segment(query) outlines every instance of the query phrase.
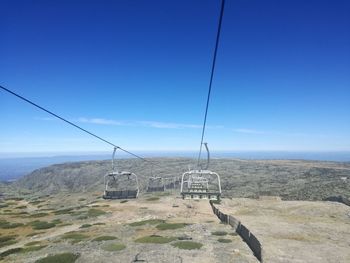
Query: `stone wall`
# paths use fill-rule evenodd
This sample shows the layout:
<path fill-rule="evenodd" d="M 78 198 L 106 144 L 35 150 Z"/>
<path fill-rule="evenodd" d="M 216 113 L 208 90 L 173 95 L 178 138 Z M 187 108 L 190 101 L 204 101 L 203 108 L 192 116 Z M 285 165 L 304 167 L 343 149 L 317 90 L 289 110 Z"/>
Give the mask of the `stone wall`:
<path fill-rule="evenodd" d="M 234 217 L 233 216 L 222 213 L 218 208 L 217 209 L 211 200 L 210 204 L 212 208 L 213 212 L 221 221 L 222 222 L 230 225 L 236 233 L 240 235 L 241 237 L 248 245 L 253 252 L 257 259 L 261 262 L 263 262 L 263 249 L 261 244 L 257 238 L 250 232 L 248 228 L 243 225 L 239 220 Z"/>

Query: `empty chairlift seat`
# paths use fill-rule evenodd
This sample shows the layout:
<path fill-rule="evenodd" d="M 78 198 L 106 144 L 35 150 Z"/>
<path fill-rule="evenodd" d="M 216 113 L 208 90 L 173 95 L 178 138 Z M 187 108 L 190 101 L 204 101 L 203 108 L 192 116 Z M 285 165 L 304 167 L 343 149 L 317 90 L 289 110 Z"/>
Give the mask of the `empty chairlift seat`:
<path fill-rule="evenodd" d="M 207 170 L 193 170 L 186 172 L 182 175 L 181 184 L 181 194 L 183 199 L 203 199 L 216 200 L 220 199 L 221 193 L 221 188 L 220 177 L 217 173 Z"/>
<path fill-rule="evenodd" d="M 105 175 L 105 189 L 103 197 L 105 199 L 128 199 L 137 198 L 139 193 L 139 189 L 138 178 L 136 174 L 129 172 L 112 172 Z"/>
<path fill-rule="evenodd" d="M 150 177 L 148 182 L 147 191 L 148 192 L 161 192 L 165 191 L 165 187 L 164 182 L 162 177 Z"/>

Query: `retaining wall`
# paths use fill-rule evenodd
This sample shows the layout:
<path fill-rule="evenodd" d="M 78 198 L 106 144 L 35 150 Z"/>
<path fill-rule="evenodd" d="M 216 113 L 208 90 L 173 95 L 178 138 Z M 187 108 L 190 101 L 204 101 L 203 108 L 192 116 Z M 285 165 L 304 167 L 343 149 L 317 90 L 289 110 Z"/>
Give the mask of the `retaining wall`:
<path fill-rule="evenodd" d="M 256 257 L 260 262 L 263 262 L 263 248 L 261 244 L 257 238 L 250 232 L 248 228 L 243 225 L 239 220 L 234 217 L 233 216 L 222 213 L 219 209 L 215 207 L 212 201 L 210 201 L 210 204 L 212 208 L 214 214 L 224 223 L 228 224 L 233 228 L 236 233 L 240 235 L 242 239 L 246 242 Z"/>

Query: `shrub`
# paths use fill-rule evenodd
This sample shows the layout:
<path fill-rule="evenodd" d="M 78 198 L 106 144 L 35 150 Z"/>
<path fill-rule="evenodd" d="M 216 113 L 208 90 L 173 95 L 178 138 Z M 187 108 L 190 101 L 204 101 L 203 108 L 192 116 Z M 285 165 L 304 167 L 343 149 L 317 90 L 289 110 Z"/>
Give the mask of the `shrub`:
<path fill-rule="evenodd" d="M 86 199 L 85 198 L 82 198 L 78 199 L 78 201 L 86 201 Z"/>
<path fill-rule="evenodd" d="M 159 230 L 169 230 L 182 228 L 188 225 L 189 224 L 183 223 L 162 223 L 158 225 L 155 227 Z"/>
<path fill-rule="evenodd" d="M 150 235 L 152 236 L 147 236 L 136 239 L 135 242 L 142 243 L 150 243 L 161 244 L 168 243 L 177 239 L 174 237 L 166 237 L 155 235 Z"/>
<path fill-rule="evenodd" d="M 210 233 L 213 235 L 219 236 L 223 236 L 227 235 L 227 232 L 223 231 L 217 231 Z"/>
<path fill-rule="evenodd" d="M 30 246 L 37 245 L 41 243 L 41 241 L 31 241 L 33 242 L 26 243 L 25 246 Z"/>
<path fill-rule="evenodd" d="M 106 214 L 106 212 L 102 210 L 96 209 L 92 209 L 88 210 L 88 214 L 87 212 L 88 217 L 95 217 Z"/>
<path fill-rule="evenodd" d="M 149 197 L 151 198 L 147 198 L 146 201 L 156 201 L 160 199 L 159 197 Z"/>
<path fill-rule="evenodd" d="M 103 250 L 112 252 L 113 251 L 119 251 L 124 249 L 127 247 L 123 244 L 113 243 L 111 244 L 107 244 L 103 246 L 102 247 Z"/>
<path fill-rule="evenodd" d="M 55 223 L 51 223 L 44 221 L 34 221 L 30 223 L 33 229 L 38 230 L 43 229 L 47 229 L 55 227 L 56 225 Z"/>
<path fill-rule="evenodd" d="M 35 218 L 44 217 L 50 215 L 47 213 L 35 213 L 37 214 L 32 214 L 28 216 L 31 218 Z"/>
<path fill-rule="evenodd" d="M 93 239 L 92 241 L 100 242 L 101 241 L 115 240 L 118 238 L 114 236 L 100 236 L 98 237 Z"/>
<path fill-rule="evenodd" d="M 79 258 L 80 254 L 68 253 L 63 253 L 61 254 L 51 255 L 41 259 L 40 259 L 34 262 L 36 263 L 73 263 Z"/>
<path fill-rule="evenodd" d="M 222 239 L 218 239 L 218 242 L 225 243 L 230 243 L 233 241 L 229 239 L 225 239 L 221 238 Z"/>
<path fill-rule="evenodd" d="M 24 253 L 29 253 L 27 252 L 37 251 L 42 249 L 46 247 L 46 245 L 40 245 L 38 246 L 30 246 L 25 248 L 21 248 L 23 249 L 19 252 Z"/>
<path fill-rule="evenodd" d="M 68 208 L 64 209 L 58 210 L 54 212 L 55 215 L 68 214 L 69 214 L 75 209 L 73 208 Z"/>
<path fill-rule="evenodd" d="M 24 224 L 20 223 L 11 223 L 5 220 L 0 220 L 0 228 L 4 229 L 8 229 L 15 228 L 25 225 Z"/>
<path fill-rule="evenodd" d="M 94 225 L 107 225 L 105 223 L 101 222 L 97 222 L 97 223 L 92 224 Z"/>
<path fill-rule="evenodd" d="M 15 240 L 17 236 L 15 235 L 11 235 L 9 236 L 0 236 L 0 248 L 6 246 L 11 245 L 15 243 L 17 243 L 17 241 Z"/>
<path fill-rule="evenodd" d="M 84 224 L 79 227 L 81 228 L 88 228 L 92 226 L 91 224 Z"/>
<path fill-rule="evenodd" d="M 197 242 L 189 241 L 180 241 L 176 242 L 172 244 L 171 245 L 180 249 L 190 250 L 195 249 L 199 249 L 204 245 L 202 244 Z"/>
<path fill-rule="evenodd" d="M 22 248 L 14 248 L 7 250 L 1 253 L 0 252 L 0 257 L 5 257 L 9 255 L 17 253 L 22 251 Z"/>
<path fill-rule="evenodd" d="M 136 226 L 140 226 L 148 224 L 158 224 L 166 222 L 164 220 L 156 219 L 149 219 L 147 220 L 139 221 L 131 223 L 129 225 L 134 227 Z"/>
<path fill-rule="evenodd" d="M 76 232 L 72 231 L 74 232 L 69 232 L 65 234 L 64 234 L 62 238 L 65 239 L 69 239 L 73 241 L 73 243 L 77 243 L 83 240 L 88 238 L 89 236 L 82 234 L 78 232 Z"/>

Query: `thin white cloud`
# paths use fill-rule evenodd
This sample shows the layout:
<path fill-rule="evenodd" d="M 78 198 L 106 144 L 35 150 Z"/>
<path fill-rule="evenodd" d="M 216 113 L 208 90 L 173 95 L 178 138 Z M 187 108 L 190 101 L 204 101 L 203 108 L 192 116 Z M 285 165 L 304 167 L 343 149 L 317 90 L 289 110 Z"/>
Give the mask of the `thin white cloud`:
<path fill-rule="evenodd" d="M 201 125 L 191 124 L 173 123 L 162 122 L 152 121 L 139 121 L 138 123 L 143 126 L 147 127 L 165 129 L 184 129 L 189 128 L 194 129 L 198 129 L 202 127 Z"/>
<path fill-rule="evenodd" d="M 146 127 L 150 128 L 163 129 L 201 129 L 203 125 L 193 124 L 176 123 L 170 122 L 148 121 L 119 121 L 111 119 L 99 118 L 92 118 L 80 117 L 80 118 L 72 120 L 71 119 L 72 122 L 83 123 L 93 124 L 100 125 L 123 126 Z M 207 126 L 208 129 L 221 129 L 225 127 L 221 125 L 217 125 L 215 126 Z M 56 120 L 55 118 L 36 118 L 36 119 L 45 121 L 49 121 Z"/>
<path fill-rule="evenodd" d="M 84 123 L 96 124 L 101 125 L 111 125 L 124 126 L 125 124 L 125 123 L 118 121 L 109 119 L 97 118 L 84 118 L 82 117 L 77 119 L 77 122 Z"/>

